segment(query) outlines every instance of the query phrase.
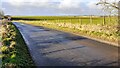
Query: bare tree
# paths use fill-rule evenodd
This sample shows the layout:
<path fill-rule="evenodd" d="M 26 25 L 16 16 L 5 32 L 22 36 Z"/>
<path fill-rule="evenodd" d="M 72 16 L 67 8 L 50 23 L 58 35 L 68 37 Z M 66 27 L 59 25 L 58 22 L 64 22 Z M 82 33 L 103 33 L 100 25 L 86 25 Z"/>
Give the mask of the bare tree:
<path fill-rule="evenodd" d="M 101 0 L 95 5 L 100 5 L 104 8 L 101 8 L 105 11 L 109 12 L 109 14 L 118 15 L 118 10 L 120 10 L 120 6 L 119 8 L 118 3 L 120 1 L 116 0 Z"/>
<path fill-rule="evenodd" d="M 96 4 L 97 5 L 103 5 L 105 7 L 109 7 L 114 8 L 120 10 L 120 8 L 118 6 L 118 0 L 111 1 L 109 0 L 99 0 L 101 1 Z M 110 1 L 110 2 L 109 3 L 109 1 Z"/>
<path fill-rule="evenodd" d="M 104 11 L 104 16 L 106 13 L 105 12 L 109 13 L 109 17 L 108 15 L 109 18 L 109 21 L 111 21 L 111 15 L 118 15 L 118 10 L 120 10 L 120 7 L 118 5 L 119 0 L 101 0 L 95 5 L 99 5 L 102 6 L 102 10 Z M 103 17 L 103 23 L 105 23 L 105 17 Z"/>

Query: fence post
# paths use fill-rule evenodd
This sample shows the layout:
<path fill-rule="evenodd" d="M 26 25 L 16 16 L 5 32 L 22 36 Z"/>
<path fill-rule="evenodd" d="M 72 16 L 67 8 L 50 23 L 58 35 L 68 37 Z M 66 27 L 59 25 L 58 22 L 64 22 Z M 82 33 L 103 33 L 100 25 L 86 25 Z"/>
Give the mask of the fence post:
<path fill-rule="evenodd" d="M 109 24 L 111 21 L 111 15 L 107 16 L 109 17 Z"/>
<path fill-rule="evenodd" d="M 104 26 L 106 21 L 105 20 L 105 16 L 103 16 L 103 24 Z"/>
<path fill-rule="evenodd" d="M 78 24 L 80 22 L 78 17 Z"/>
<path fill-rule="evenodd" d="M 79 19 L 80 26 L 81 24 L 80 18 L 79 17 L 78 21 Z"/>
<path fill-rule="evenodd" d="M 58 18 L 58 23 L 60 23 L 60 20 Z"/>
<path fill-rule="evenodd" d="M 82 18 L 78 19 L 80 20 L 80 24 L 82 25 Z"/>
<path fill-rule="evenodd" d="M 72 19 L 70 19 L 71 21 L 72 24 Z"/>
<path fill-rule="evenodd" d="M 90 23 L 94 23 L 92 21 L 92 15 L 90 15 Z"/>

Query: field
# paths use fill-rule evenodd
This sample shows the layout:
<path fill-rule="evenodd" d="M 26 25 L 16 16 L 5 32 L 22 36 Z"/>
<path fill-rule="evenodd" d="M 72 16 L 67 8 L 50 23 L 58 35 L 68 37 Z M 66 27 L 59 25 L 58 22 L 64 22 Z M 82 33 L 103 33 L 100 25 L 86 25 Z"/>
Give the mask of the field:
<path fill-rule="evenodd" d="M 106 41 L 112 42 L 116 44 L 118 43 L 118 37 L 120 37 L 120 33 L 118 29 L 119 28 L 118 25 L 118 17 L 116 16 L 14 16 L 13 18 L 12 16 L 13 21 L 18 21 L 18 22 L 30 24 L 38 26 L 43 26 L 49 28 L 55 29 L 68 32 L 76 34 L 82 36 L 80 35 L 85 36 L 90 36 L 88 37 L 100 39 Z"/>
<path fill-rule="evenodd" d="M 24 20 L 37 21 L 45 21 L 57 23 L 55 22 L 59 23 L 58 22 L 62 23 L 60 22 L 67 23 L 73 23 L 86 24 L 108 24 L 106 25 L 110 24 L 114 25 L 118 24 L 118 18 L 113 16 L 104 16 L 106 17 L 100 16 L 15 16 L 14 15 L 13 20 Z"/>

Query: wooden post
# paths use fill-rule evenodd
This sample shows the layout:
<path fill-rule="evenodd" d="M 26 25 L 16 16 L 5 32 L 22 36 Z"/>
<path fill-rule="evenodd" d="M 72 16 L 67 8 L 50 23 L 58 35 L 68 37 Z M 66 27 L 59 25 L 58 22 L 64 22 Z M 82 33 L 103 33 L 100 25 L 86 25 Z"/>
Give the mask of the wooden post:
<path fill-rule="evenodd" d="M 72 24 L 72 19 L 70 19 L 71 21 Z"/>
<path fill-rule="evenodd" d="M 107 16 L 109 17 L 109 24 L 111 21 L 111 15 Z"/>
<path fill-rule="evenodd" d="M 92 21 L 92 15 L 90 15 L 90 23 L 94 23 Z"/>
<path fill-rule="evenodd" d="M 59 20 L 58 18 L 58 22 L 59 24 Z"/>
<path fill-rule="evenodd" d="M 105 21 L 105 16 L 103 16 L 103 25 L 105 25 L 106 19 Z"/>
<path fill-rule="evenodd" d="M 82 25 L 82 18 L 79 18 L 80 25 Z"/>

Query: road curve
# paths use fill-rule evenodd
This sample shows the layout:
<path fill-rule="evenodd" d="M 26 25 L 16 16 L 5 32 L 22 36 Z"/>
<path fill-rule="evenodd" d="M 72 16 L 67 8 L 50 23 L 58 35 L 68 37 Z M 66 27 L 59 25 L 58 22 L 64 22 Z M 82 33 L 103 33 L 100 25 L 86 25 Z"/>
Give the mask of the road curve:
<path fill-rule="evenodd" d="M 64 32 L 59 31 L 50 29 L 47 28 L 34 26 L 26 24 L 23 24 L 15 22 L 14 23 L 18 28 L 23 36 L 26 42 L 29 49 L 30 53 L 32 57 L 35 62 L 36 66 L 117 66 L 118 64 L 118 47 L 115 47 L 108 44 L 103 43 L 93 40 L 79 36 L 71 34 Z"/>

